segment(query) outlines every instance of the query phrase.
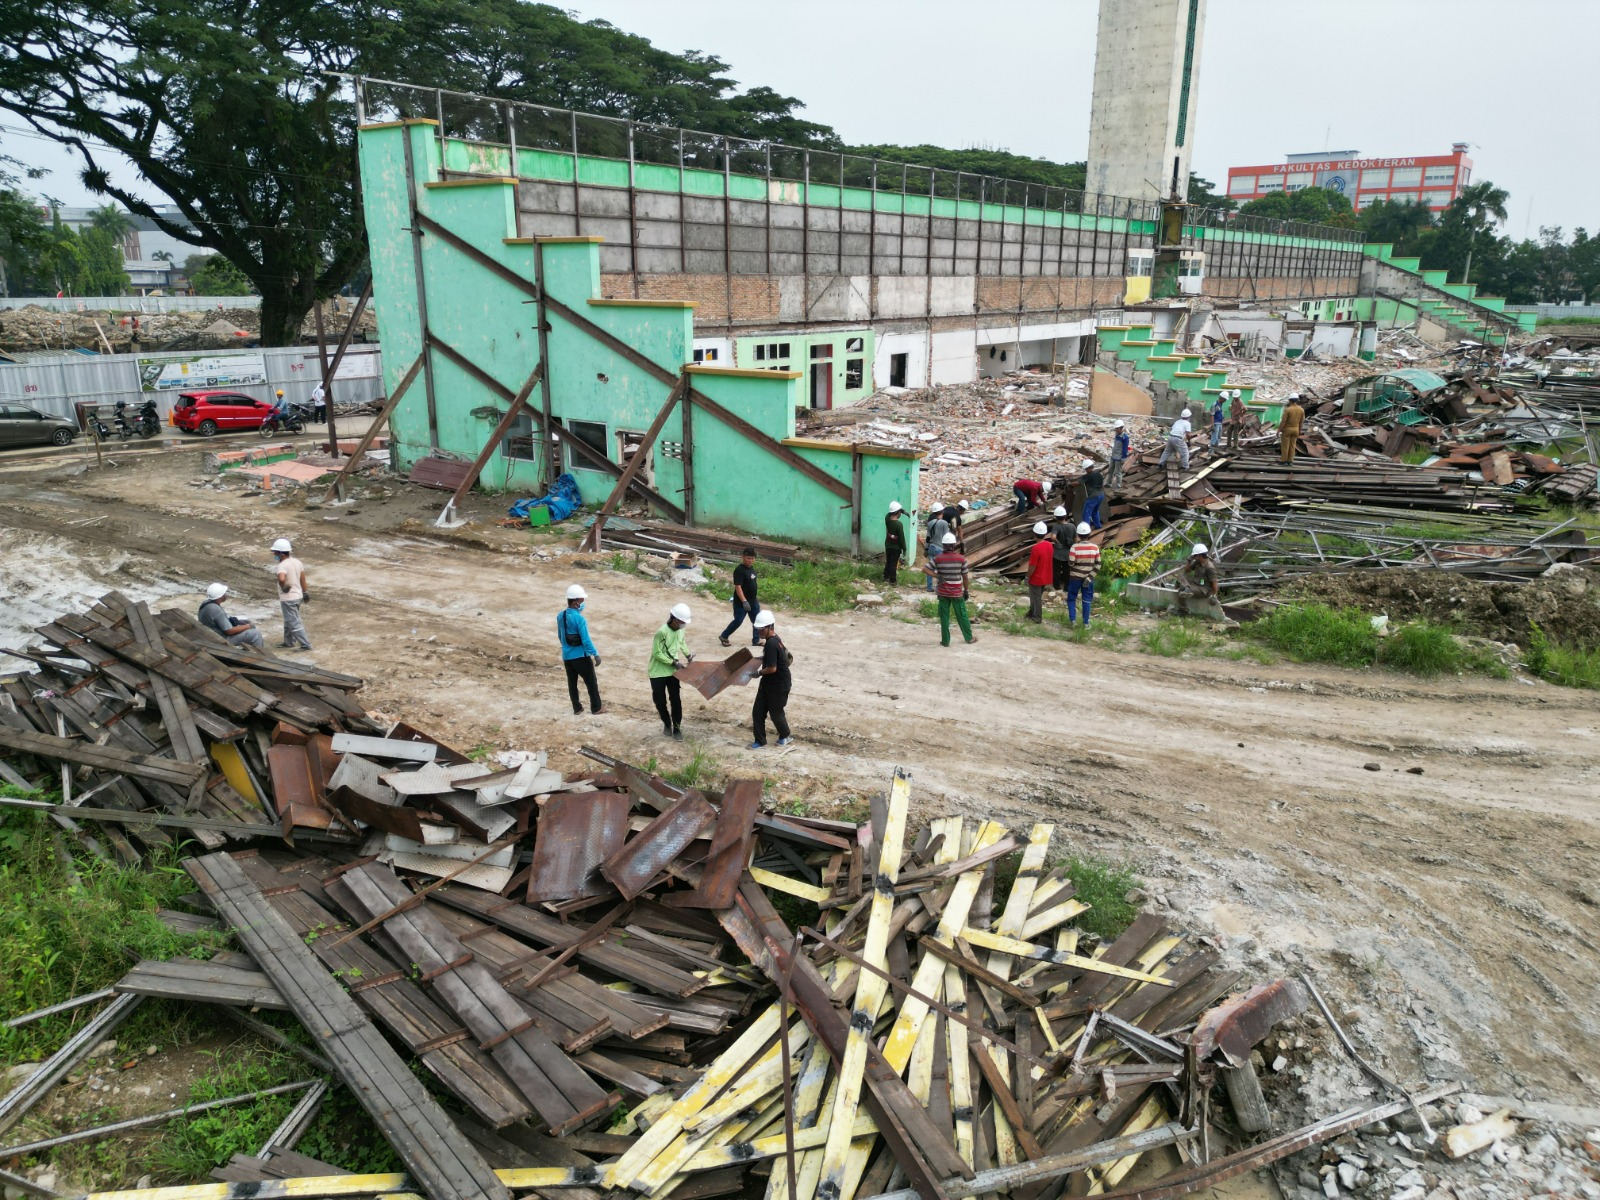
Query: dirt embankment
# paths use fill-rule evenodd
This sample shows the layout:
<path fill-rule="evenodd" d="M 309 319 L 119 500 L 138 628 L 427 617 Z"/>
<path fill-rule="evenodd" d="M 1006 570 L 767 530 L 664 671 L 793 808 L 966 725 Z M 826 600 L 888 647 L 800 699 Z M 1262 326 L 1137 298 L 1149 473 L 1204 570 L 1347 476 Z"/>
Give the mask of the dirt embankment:
<path fill-rule="evenodd" d="M 152 352 L 168 349 L 207 351 L 259 344 L 260 313 L 258 308 L 229 307 L 226 299 L 207 309 L 183 312 L 149 313 L 138 311 L 138 299 L 130 297 L 127 311 L 96 310 L 60 312 L 37 305 L 0 310 L 0 349 L 16 351 L 70 350 L 78 347 L 104 354 L 108 345 L 113 353 Z M 337 341 L 352 315 L 353 301 L 341 299 L 338 312 L 331 303 L 324 306 L 325 336 Z M 363 313 L 357 332 L 371 338 L 377 336 L 376 314 L 370 308 Z M 315 338 L 315 314 L 308 314 L 301 326 L 302 338 Z"/>
<path fill-rule="evenodd" d="M 1600 574 L 1588 569 L 1560 565 L 1548 575 L 1526 583 L 1487 583 L 1428 569 L 1355 572 L 1317 576 L 1300 584 L 1299 594 L 1337 607 L 1352 606 L 1371 613 L 1387 613 L 1394 621 L 1421 618 L 1450 625 L 1465 633 L 1526 647 L 1533 624 L 1555 640 L 1579 646 L 1600 646 Z"/>

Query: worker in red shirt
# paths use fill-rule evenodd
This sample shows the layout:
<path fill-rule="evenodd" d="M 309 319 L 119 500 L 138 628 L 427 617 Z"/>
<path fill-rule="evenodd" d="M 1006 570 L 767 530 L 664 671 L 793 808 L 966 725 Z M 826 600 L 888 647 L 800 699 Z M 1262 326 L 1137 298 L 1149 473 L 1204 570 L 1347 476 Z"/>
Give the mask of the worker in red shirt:
<path fill-rule="evenodd" d="M 1017 504 L 1016 511 L 1017 515 L 1022 515 L 1029 509 L 1043 504 L 1047 489 L 1043 483 L 1028 479 L 1019 479 L 1014 482 L 1013 491 Z"/>
<path fill-rule="evenodd" d="M 1038 539 L 1030 551 L 1028 576 L 1029 604 L 1027 619 L 1036 623 L 1042 623 L 1042 609 L 1045 592 L 1053 582 L 1055 540 L 1046 524 L 1040 520 L 1031 529 Z"/>

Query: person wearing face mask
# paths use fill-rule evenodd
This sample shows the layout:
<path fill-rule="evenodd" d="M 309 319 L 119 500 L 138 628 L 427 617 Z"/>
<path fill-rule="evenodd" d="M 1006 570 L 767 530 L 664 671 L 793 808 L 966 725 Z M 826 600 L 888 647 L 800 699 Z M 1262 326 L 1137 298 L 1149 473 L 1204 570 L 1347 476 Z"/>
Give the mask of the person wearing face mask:
<path fill-rule="evenodd" d="M 580 678 L 586 684 L 592 714 L 599 715 L 605 711 L 599 692 L 596 669 L 602 661 L 591 640 L 583 609 L 586 602 L 586 590 L 579 585 L 571 585 L 566 592 L 566 606 L 556 618 L 558 636 L 570 699 L 575 714 L 583 714 L 578 685 Z"/>

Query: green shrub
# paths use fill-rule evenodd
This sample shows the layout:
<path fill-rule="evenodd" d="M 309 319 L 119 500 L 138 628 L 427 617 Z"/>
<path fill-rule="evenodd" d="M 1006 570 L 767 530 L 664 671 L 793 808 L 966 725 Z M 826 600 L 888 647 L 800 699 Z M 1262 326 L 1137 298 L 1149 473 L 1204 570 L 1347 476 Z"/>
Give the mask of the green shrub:
<path fill-rule="evenodd" d="M 1178 657 L 1188 652 L 1204 650 L 1212 644 L 1211 638 L 1190 622 L 1179 620 L 1162 620 L 1155 626 L 1140 633 L 1139 637 L 1140 647 L 1144 652 L 1165 657 Z"/>
<path fill-rule="evenodd" d="M 1138 914 L 1138 907 L 1126 899 L 1127 894 L 1140 883 L 1131 864 L 1114 862 L 1102 858 L 1073 856 L 1067 860 L 1065 873 L 1074 885 L 1074 898 L 1091 907 L 1075 918 L 1073 924 L 1078 928 L 1097 935 L 1106 941 L 1114 940 L 1129 926 Z"/>
<path fill-rule="evenodd" d="M 798 560 L 791 566 L 785 567 L 770 563 L 757 563 L 759 599 L 764 607 L 771 607 L 781 616 L 786 612 L 827 614 L 852 609 L 857 595 L 878 585 L 865 583 L 859 577 L 866 565 L 843 559 L 826 558 L 817 560 Z M 731 594 L 731 583 L 715 590 L 715 594 L 725 602 Z"/>
<path fill-rule="evenodd" d="M 1335 610 L 1327 605 L 1314 604 L 1280 606 L 1245 628 L 1245 634 L 1278 650 L 1293 660 L 1303 662 L 1329 662 L 1353 667 L 1370 665 L 1377 658 L 1378 638 L 1368 616 L 1353 608 Z"/>
<path fill-rule="evenodd" d="M 1529 641 L 1524 653 L 1524 664 L 1531 674 L 1564 686 L 1600 690 L 1600 648 L 1567 646 L 1551 641 L 1538 625 L 1534 623 L 1531 627 Z"/>
<path fill-rule="evenodd" d="M 1418 675 L 1434 675 L 1459 672 L 1464 666 L 1466 657 L 1456 638 L 1446 628 L 1420 620 L 1402 624 L 1380 643 L 1378 661 L 1387 666 Z"/>

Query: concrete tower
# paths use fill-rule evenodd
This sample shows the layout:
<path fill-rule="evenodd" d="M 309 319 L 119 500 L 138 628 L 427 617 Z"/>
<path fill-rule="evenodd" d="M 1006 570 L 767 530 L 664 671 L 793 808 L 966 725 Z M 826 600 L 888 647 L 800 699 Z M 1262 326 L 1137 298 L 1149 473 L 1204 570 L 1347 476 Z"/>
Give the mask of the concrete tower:
<path fill-rule="evenodd" d="M 1153 201 L 1173 194 L 1186 198 L 1198 95 L 1199 64 L 1206 0 L 1100 0 L 1086 187 L 1088 193 Z"/>

